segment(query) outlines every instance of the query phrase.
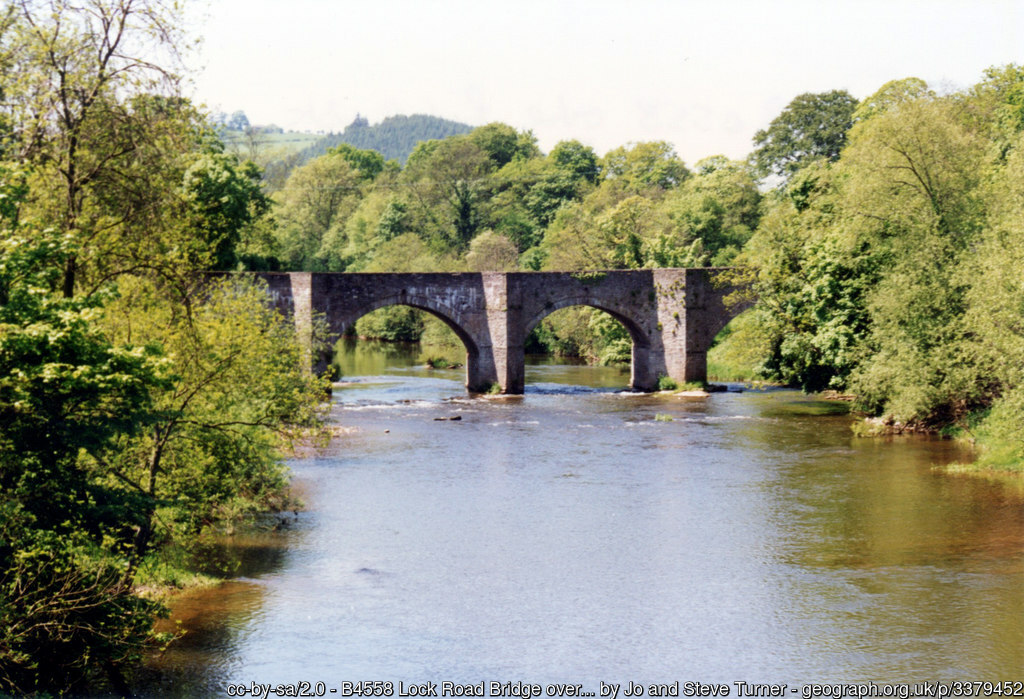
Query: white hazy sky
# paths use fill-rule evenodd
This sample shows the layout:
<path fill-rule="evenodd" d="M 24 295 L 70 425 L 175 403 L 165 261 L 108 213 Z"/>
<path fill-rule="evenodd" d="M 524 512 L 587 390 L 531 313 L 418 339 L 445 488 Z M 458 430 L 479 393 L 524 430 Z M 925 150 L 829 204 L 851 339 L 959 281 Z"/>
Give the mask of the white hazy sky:
<path fill-rule="evenodd" d="M 715 153 L 741 159 L 752 149 L 752 138 L 798 94 L 844 88 L 857 98 L 867 97 L 887 81 L 916 75 L 941 91 L 977 83 L 988 66 L 1024 62 L 1024 3 L 1020 0 L 619 0 L 212 0 L 192 15 L 193 32 L 204 40 L 193 61 L 195 97 L 213 110 L 244 110 L 252 122 L 299 130 L 341 131 L 359 113 L 375 123 L 392 114 L 426 113 L 476 125 L 499 121 L 534 132 L 545 152 L 560 140 L 575 138 L 595 148 L 599 155 L 630 141 L 669 140 L 688 164 Z"/>

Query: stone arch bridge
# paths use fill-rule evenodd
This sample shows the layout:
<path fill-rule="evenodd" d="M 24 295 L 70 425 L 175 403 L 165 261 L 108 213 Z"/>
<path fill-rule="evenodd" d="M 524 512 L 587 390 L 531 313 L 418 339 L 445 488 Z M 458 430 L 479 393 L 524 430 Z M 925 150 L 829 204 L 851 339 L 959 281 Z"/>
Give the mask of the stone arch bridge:
<path fill-rule="evenodd" d="M 432 313 L 450 326 L 466 347 L 467 389 L 484 392 L 496 383 L 505 394 L 521 394 L 524 389 L 524 343 L 531 330 L 547 315 L 562 308 L 577 305 L 596 307 L 622 322 L 632 339 L 631 387 L 646 391 L 656 389 L 660 376 L 666 375 L 680 382 L 706 380 L 706 354 L 715 336 L 745 305 L 726 305 L 724 298 L 736 288 L 726 281 L 723 269 L 691 268 L 595 272 L 429 273 L 253 273 L 266 282 L 276 308 L 295 319 L 297 325 L 309 338 L 314 314 L 323 314 L 333 342 L 365 314 L 388 305 L 406 305 Z M 328 357 L 320 356 L 314 368 L 325 369 Z"/>

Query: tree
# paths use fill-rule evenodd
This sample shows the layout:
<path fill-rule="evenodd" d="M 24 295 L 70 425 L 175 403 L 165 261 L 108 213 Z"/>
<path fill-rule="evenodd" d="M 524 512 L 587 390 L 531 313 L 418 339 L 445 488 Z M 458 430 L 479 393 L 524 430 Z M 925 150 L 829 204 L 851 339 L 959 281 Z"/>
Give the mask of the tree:
<path fill-rule="evenodd" d="M 440 141 L 420 143 L 410 156 L 408 164 L 402 175 L 402 180 L 410 186 L 411 199 L 417 206 L 417 213 L 422 221 L 424 236 L 439 250 L 451 249 L 461 253 L 465 251 L 470 241 L 480 229 L 484 218 L 482 210 L 489 194 L 486 188 L 486 178 L 494 169 L 494 165 L 487 153 L 468 136 L 456 136 Z"/>
<path fill-rule="evenodd" d="M 186 204 L 185 227 L 202 239 L 211 255 L 211 269 L 225 270 L 233 268 L 237 261 L 236 249 L 246 231 L 270 211 L 270 200 L 264 195 L 260 186 L 260 170 L 250 161 L 240 165 L 236 157 L 216 152 L 199 154 L 184 173 L 182 191 Z"/>
<path fill-rule="evenodd" d="M 1024 127 L 1024 66 L 1009 64 L 1001 67 L 990 67 L 984 73 L 985 79 L 972 88 L 967 98 L 978 129 L 987 129 L 996 145 L 998 158 L 1006 158 L 1013 147 L 1019 145 L 1017 136 Z"/>
<path fill-rule="evenodd" d="M 899 421 L 932 424 L 959 419 L 977 403 L 976 364 L 961 359 L 967 330 L 963 322 L 966 286 L 957 279 L 957 269 L 969 254 L 985 224 L 986 213 L 981 188 L 987 172 L 986 142 L 965 123 L 963 108 L 953 98 L 918 99 L 859 124 L 844 157 L 851 175 L 846 188 L 846 209 L 863 221 L 875 244 L 889 258 L 883 275 L 868 301 L 872 319 L 872 356 L 850 380 L 868 408 Z"/>
<path fill-rule="evenodd" d="M 904 424 L 935 425 L 959 420 L 976 407 L 983 392 L 978 363 L 969 359 L 964 313 L 967 286 L 957 271 L 975 246 L 986 221 L 981 188 L 987 177 L 986 143 L 971 127 L 971 111 L 957 98 L 936 98 L 914 82 L 887 86 L 871 101 L 870 112 L 849 131 L 849 141 L 835 165 L 822 157 L 792 174 L 785 190 L 773 193 L 769 208 L 747 250 L 747 260 L 757 264 L 759 308 L 771 349 L 765 366 L 771 375 L 811 390 L 830 388 L 855 391 L 862 409 Z"/>
<path fill-rule="evenodd" d="M 249 120 L 244 111 L 238 110 L 231 114 L 226 120 L 225 124 L 228 129 L 241 132 L 245 131 L 251 127 Z"/>
<path fill-rule="evenodd" d="M 842 229 L 849 219 L 840 207 L 842 179 L 824 162 L 818 162 L 795 174 L 785 190 L 772 193 L 758 229 L 746 247 L 740 261 L 756 271 L 751 285 L 757 300 L 755 314 L 767 346 L 761 370 L 768 377 L 809 391 L 844 390 L 853 371 L 857 368 L 871 324 L 866 299 L 879 277 L 879 254 L 866 243 Z"/>
<path fill-rule="evenodd" d="M 874 116 L 907 103 L 922 99 L 930 99 L 936 96 L 924 80 L 913 77 L 888 82 L 873 94 L 860 102 L 853 114 L 853 122 L 862 122 Z"/>
<path fill-rule="evenodd" d="M 265 290 L 234 285 L 208 286 L 198 295 L 177 299 L 178 289 L 142 276 L 122 276 L 119 296 L 109 288 L 68 299 L 54 292 L 75 239 L 22 219 L 28 180 L 16 165 L 0 165 L 0 493 L 0 693 L 84 692 L 105 677 L 118 693 L 129 694 L 120 670 L 138 658 L 161 606 L 138 596 L 133 588 L 136 572 L 149 553 L 167 541 L 187 539 L 216 519 L 279 504 L 286 474 L 276 450 L 294 425 L 316 425 L 324 386 L 300 368 L 306 350 L 297 342 L 293 326 L 265 304 Z"/>
<path fill-rule="evenodd" d="M 363 150 L 346 143 L 342 143 L 328 151 L 328 154 L 342 156 L 358 174 L 363 181 L 372 181 L 385 169 L 385 159 L 381 154 L 373 150 Z"/>
<path fill-rule="evenodd" d="M 171 378 L 154 347 L 114 345 L 96 329 L 97 299 L 64 299 L 50 293 L 69 248 L 68 237 L 15 222 L 7 208 L 1 222 L 6 225 L 0 234 L 0 492 L 4 493 L 0 508 L 0 692 L 26 693 L 80 691 L 89 679 L 106 675 L 120 693 L 126 691 L 119 669 L 138 655 L 160 606 L 134 596 L 119 556 L 139 513 L 135 498 L 109 482 L 94 477 L 81 455 L 100 453 L 154 417 L 151 392 L 168 384 Z M 3 198 L 19 195 L 4 187 Z"/>
<path fill-rule="evenodd" d="M 334 240 L 331 236 L 325 239 L 323 247 L 340 248 L 343 239 L 344 245 L 337 253 L 338 257 L 344 260 L 346 266 L 336 271 L 362 271 L 369 262 L 376 256 L 381 245 L 405 233 L 410 232 L 408 205 L 404 200 L 387 189 L 375 190 L 365 196 L 357 208 L 347 220 L 343 229 L 336 227 L 330 232 L 338 234 L 338 240 Z"/>
<path fill-rule="evenodd" d="M 1020 273 L 1024 260 L 1024 205 L 1019 194 L 1024 183 L 1024 153 L 1019 132 L 1005 159 L 993 173 L 991 186 L 986 193 L 986 208 L 990 213 L 990 222 L 958 271 L 956 282 L 967 287 L 964 326 L 968 330 L 965 356 L 982 368 L 980 382 L 986 393 L 979 402 L 985 407 L 972 417 L 977 424 L 968 427 L 979 448 L 979 463 L 987 467 L 1020 471 L 1024 460 L 1024 327 L 1021 322 L 1024 305 L 1024 286 Z M 961 426 L 971 421 L 962 419 Z"/>
<path fill-rule="evenodd" d="M 833 162 L 837 160 L 846 140 L 846 135 L 853 123 L 853 114 L 858 102 L 844 89 L 821 93 L 804 93 L 793 99 L 787 106 L 770 124 L 768 129 L 758 131 L 754 138 L 755 149 L 750 156 L 758 174 L 763 177 L 773 174 L 786 180 L 810 161 L 821 158 Z"/>
<path fill-rule="evenodd" d="M 17 124 L 17 155 L 37 165 L 41 173 L 37 195 L 47 197 L 55 226 L 78 242 L 77 250 L 65 259 L 62 286 L 64 296 L 73 296 L 81 267 L 102 252 L 100 239 L 109 239 L 111 221 L 104 219 L 103 210 L 91 210 L 92 204 L 117 198 L 110 188 L 124 183 L 119 176 L 126 164 L 133 164 L 142 144 L 150 144 L 161 135 L 150 130 L 145 118 L 154 112 L 133 107 L 133 98 L 143 95 L 177 95 L 178 77 L 173 69 L 151 62 L 140 50 L 144 45 L 168 58 L 173 66 L 179 59 L 181 21 L 175 4 L 161 0 L 120 1 L 86 0 L 79 5 L 68 0 L 15 0 L 16 25 L 3 36 L 3 51 L 13 57 L 5 96 L 10 106 L 12 123 Z M 162 149 L 174 151 L 177 147 L 165 142 Z M 43 182 L 53 187 L 49 193 L 42 191 Z"/>
<path fill-rule="evenodd" d="M 596 184 L 601 174 L 596 154 L 590 146 L 585 146 L 577 140 L 571 140 L 558 142 L 549 154 L 549 158 L 561 170 L 569 172 L 577 178 L 585 179 L 592 184 Z"/>
<path fill-rule="evenodd" d="M 516 158 L 525 159 L 539 156 L 540 152 L 536 145 L 536 139 L 531 132 L 518 133 L 512 126 L 498 122 L 495 122 L 476 128 L 467 137 L 486 153 L 496 169 L 504 166 Z"/>
<path fill-rule="evenodd" d="M 677 155 L 671 144 L 661 141 L 629 144 L 631 145 L 611 150 L 602 160 L 601 171 L 608 180 L 613 180 L 623 188 L 632 193 L 641 193 L 649 189 L 669 190 L 681 184 L 690 174 L 684 163 Z"/>
<path fill-rule="evenodd" d="M 128 574 L 134 574 L 152 548 L 168 541 L 188 539 L 213 522 L 247 513 L 281 508 L 287 472 L 277 455 L 277 447 L 291 436 L 293 429 L 318 424 L 324 384 L 302 368 L 308 350 L 300 344 L 292 324 L 266 303 L 266 290 L 256 283 L 230 279 L 208 283 L 202 290 L 202 300 L 192 298 L 189 312 L 147 280 L 123 280 L 120 297 L 108 305 L 103 322 L 109 336 L 162 343 L 175 380 L 152 393 L 156 414 L 137 435 L 120 439 L 105 451 L 93 455 L 95 471 L 120 485 L 137 500 L 142 516 L 132 530 L 131 546 L 124 554 Z"/>
<path fill-rule="evenodd" d="M 475 272 L 500 271 L 514 271 L 518 265 L 518 251 L 515 245 L 506 237 L 489 230 L 475 237 L 471 242 L 466 259 L 469 270 Z"/>
<path fill-rule="evenodd" d="M 545 166 L 540 175 L 522 196 L 522 202 L 539 227 L 548 227 L 560 207 L 570 201 L 581 200 L 593 185 L 597 183 L 600 171 L 594 151 L 576 141 L 563 141 L 558 143 L 544 162 Z"/>
<path fill-rule="evenodd" d="M 277 232 L 278 255 L 287 268 L 292 270 L 325 271 L 326 261 L 332 254 L 340 254 L 346 244 L 336 235 L 328 236 L 331 230 L 342 231 L 348 218 L 358 205 L 362 193 L 360 175 L 343 155 L 330 154 L 315 159 L 293 171 L 283 190 L 276 195 L 279 206 L 277 217 L 279 224 Z M 323 250 L 325 239 L 331 241 L 331 250 Z"/>
<path fill-rule="evenodd" d="M 710 257 L 712 266 L 730 265 L 751 236 L 759 221 L 761 197 L 757 184 L 746 164 L 730 161 L 722 156 L 714 156 L 696 163 L 697 173 L 665 197 L 662 207 L 681 239 L 687 241 L 699 240 L 702 248 Z"/>

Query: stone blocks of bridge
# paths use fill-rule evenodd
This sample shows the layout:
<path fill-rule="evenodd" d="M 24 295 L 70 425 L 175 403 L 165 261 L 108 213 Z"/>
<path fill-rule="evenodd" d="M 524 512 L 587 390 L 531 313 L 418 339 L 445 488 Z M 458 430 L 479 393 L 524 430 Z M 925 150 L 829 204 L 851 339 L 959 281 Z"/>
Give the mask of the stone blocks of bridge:
<path fill-rule="evenodd" d="M 403 304 L 431 312 L 449 325 L 467 348 L 467 389 L 482 392 L 497 383 L 505 393 L 518 394 L 524 392 L 524 343 L 529 332 L 549 313 L 574 305 L 591 306 L 606 311 L 626 326 L 633 343 L 631 386 L 638 390 L 654 390 L 663 374 L 682 382 L 706 379 L 706 354 L 716 333 L 741 309 L 727 306 L 724 298 L 735 289 L 724 282 L 723 269 L 659 269 L 571 273 L 562 272 L 378 274 L 260 273 L 277 308 L 293 317 L 300 332 L 307 337 L 312 333 L 314 315 L 321 315 L 335 340 L 365 314 L 387 305 Z M 327 355 L 310 356 L 314 367 L 326 367 Z"/>

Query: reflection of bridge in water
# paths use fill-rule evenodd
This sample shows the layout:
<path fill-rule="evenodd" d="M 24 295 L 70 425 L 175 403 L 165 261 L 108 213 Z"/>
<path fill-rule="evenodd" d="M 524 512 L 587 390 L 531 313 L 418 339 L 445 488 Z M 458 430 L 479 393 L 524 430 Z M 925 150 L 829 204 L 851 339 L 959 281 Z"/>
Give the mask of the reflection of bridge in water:
<path fill-rule="evenodd" d="M 706 377 L 706 354 L 715 336 L 740 309 L 726 307 L 722 299 L 735 288 L 715 281 L 723 270 L 694 268 L 571 273 L 555 272 L 475 273 L 257 273 L 268 285 L 277 307 L 295 318 L 297 327 L 309 329 L 313 315 L 322 313 L 335 340 L 362 316 L 386 305 L 405 305 L 431 312 L 450 326 L 466 347 L 467 387 L 473 391 L 485 390 L 497 382 L 505 393 L 518 394 L 524 390 L 524 343 L 531 330 L 548 314 L 571 305 L 591 306 L 607 312 L 623 324 L 632 339 L 632 388 L 649 391 L 657 387 L 659 376 L 666 375 L 678 381 L 703 381 Z M 326 368 L 326 358 L 320 358 L 320 368 Z"/>

